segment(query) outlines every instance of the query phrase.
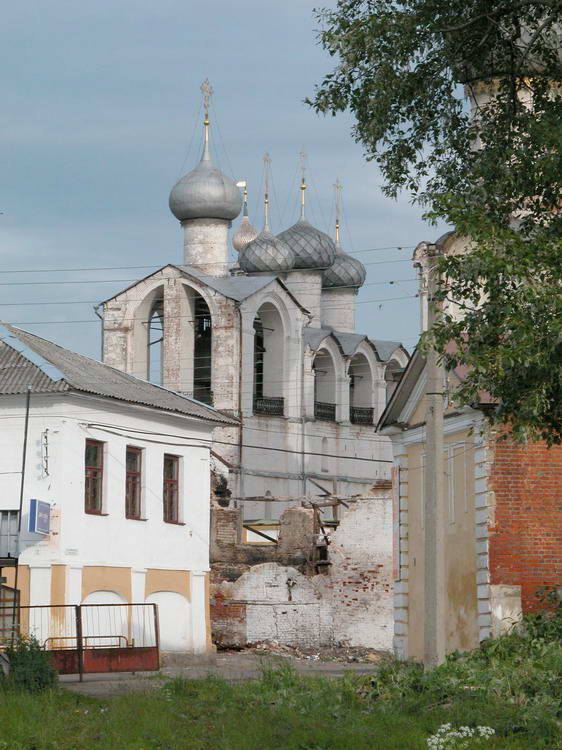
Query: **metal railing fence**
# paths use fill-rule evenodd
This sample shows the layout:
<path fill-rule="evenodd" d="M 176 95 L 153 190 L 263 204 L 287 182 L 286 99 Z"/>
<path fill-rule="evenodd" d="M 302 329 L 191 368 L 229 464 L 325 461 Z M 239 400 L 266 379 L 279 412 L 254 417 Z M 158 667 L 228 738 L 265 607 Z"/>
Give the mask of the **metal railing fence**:
<path fill-rule="evenodd" d="M 314 415 L 316 419 L 324 421 L 335 421 L 336 417 L 336 405 L 332 403 L 321 402 L 319 401 L 314 401 Z"/>
<path fill-rule="evenodd" d="M 152 603 L 55 605 L 24 605 L 16 607 L 15 632 L 12 628 L 14 609 L 12 604 L 0 605 L 0 650 L 12 644 L 17 636 L 34 637 L 41 647 L 53 655 L 55 667 L 61 674 L 112 671 L 134 671 L 158 669 L 159 655 L 159 630 L 157 605 Z"/>
<path fill-rule="evenodd" d="M 284 416 L 284 398 L 280 397 L 262 397 L 254 396 L 253 409 L 254 413 L 259 414 L 277 416 Z"/>

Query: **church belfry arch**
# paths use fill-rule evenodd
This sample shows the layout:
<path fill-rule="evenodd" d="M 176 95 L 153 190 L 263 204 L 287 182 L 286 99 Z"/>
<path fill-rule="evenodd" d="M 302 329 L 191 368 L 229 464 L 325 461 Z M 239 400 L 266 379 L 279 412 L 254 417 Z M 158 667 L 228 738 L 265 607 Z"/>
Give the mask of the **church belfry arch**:
<path fill-rule="evenodd" d="M 181 327 L 181 351 L 180 358 L 183 382 L 186 387 L 186 392 L 194 398 L 208 404 L 213 405 L 213 317 L 206 297 L 201 294 L 199 290 L 189 284 L 183 283 L 184 300 L 188 303 L 185 318 Z"/>
<path fill-rule="evenodd" d="M 132 311 L 132 340 L 130 370 L 136 376 L 163 386 L 163 369 L 164 319 L 164 280 L 159 278 Z"/>
<path fill-rule="evenodd" d="M 285 416 L 285 395 L 287 388 L 287 371 L 286 332 L 282 316 L 277 306 L 270 301 L 264 301 L 257 310 L 253 323 L 254 337 L 253 388 L 253 412 L 257 414 L 263 414 L 271 416 Z"/>

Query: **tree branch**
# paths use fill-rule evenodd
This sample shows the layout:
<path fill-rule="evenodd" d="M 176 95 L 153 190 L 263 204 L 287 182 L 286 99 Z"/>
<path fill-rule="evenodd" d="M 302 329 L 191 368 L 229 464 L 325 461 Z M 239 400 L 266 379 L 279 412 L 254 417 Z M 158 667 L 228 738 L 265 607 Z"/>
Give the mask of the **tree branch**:
<path fill-rule="evenodd" d="M 560 0 L 528 0 L 522 0 L 519 2 L 511 5 L 511 7 L 499 8 L 493 11 L 480 14 L 462 23 L 455 26 L 447 27 L 441 29 L 437 29 L 438 32 L 445 33 L 462 30 L 472 25 L 480 19 L 487 18 L 491 21 L 493 16 L 500 16 L 510 14 L 519 8 L 528 7 L 546 6 L 555 9 L 561 6 Z"/>

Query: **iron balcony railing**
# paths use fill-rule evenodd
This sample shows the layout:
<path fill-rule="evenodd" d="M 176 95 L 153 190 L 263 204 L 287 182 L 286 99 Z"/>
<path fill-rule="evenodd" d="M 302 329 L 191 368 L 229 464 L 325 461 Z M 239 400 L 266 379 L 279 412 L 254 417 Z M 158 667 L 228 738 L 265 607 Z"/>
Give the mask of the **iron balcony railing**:
<path fill-rule="evenodd" d="M 353 424 L 361 424 L 372 425 L 374 416 L 374 409 L 370 407 L 353 407 L 353 405 L 350 409 L 350 419 Z"/>
<path fill-rule="evenodd" d="M 254 413 L 273 416 L 284 416 L 284 398 L 280 397 L 259 397 L 255 396 L 254 399 L 253 409 Z"/>
<path fill-rule="evenodd" d="M 314 415 L 316 419 L 326 421 L 335 421 L 336 417 L 336 405 L 331 403 L 315 401 L 314 404 Z"/>

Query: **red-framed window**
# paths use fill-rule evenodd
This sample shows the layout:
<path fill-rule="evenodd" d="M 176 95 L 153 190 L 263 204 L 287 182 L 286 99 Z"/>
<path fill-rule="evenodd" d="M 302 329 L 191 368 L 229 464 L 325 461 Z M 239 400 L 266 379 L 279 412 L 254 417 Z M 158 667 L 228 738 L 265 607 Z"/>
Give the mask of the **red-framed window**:
<path fill-rule="evenodd" d="M 142 449 L 131 446 L 127 446 L 126 451 L 126 500 L 125 504 L 126 518 L 137 520 L 141 520 L 141 486 L 142 464 Z"/>
<path fill-rule="evenodd" d="M 163 462 L 163 521 L 171 523 L 179 523 L 179 457 L 173 455 L 165 454 Z"/>
<path fill-rule="evenodd" d="M 87 439 L 85 445 L 85 513 L 102 514 L 103 495 L 104 442 Z"/>

